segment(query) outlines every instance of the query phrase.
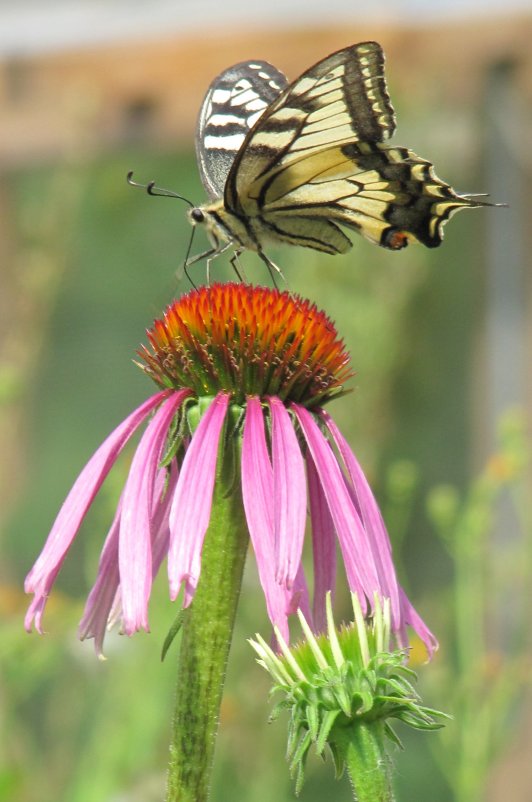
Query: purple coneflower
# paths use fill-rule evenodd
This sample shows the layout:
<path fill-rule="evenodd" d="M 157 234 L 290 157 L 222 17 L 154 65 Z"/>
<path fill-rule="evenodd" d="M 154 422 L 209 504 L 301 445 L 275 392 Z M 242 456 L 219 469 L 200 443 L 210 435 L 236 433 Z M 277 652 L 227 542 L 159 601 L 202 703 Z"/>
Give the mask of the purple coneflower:
<path fill-rule="evenodd" d="M 210 522 L 214 485 L 221 480 L 221 463 L 233 458 L 232 483 L 240 483 L 243 508 L 270 619 L 288 641 L 288 617 L 300 607 L 316 632 L 325 630 L 325 598 L 336 582 L 336 538 L 340 548 L 350 590 L 359 596 L 364 614 L 370 614 L 376 594 L 390 600 L 392 631 L 399 646 L 407 644 L 406 628 L 411 626 L 432 653 L 437 643 L 397 583 L 388 536 L 379 509 L 359 464 L 332 418 L 323 409 L 324 404 L 343 392 L 343 384 L 351 375 L 345 348 L 329 318 L 308 301 L 285 292 L 239 284 L 225 284 L 196 289 L 172 304 L 147 333 L 150 346 L 139 351 L 143 369 L 161 387 L 111 433 L 82 471 L 59 512 L 43 550 L 27 578 L 26 591 L 35 595 L 26 617 L 26 628 L 40 630 L 45 603 L 67 552 L 101 484 L 131 436 L 151 416 L 133 458 L 115 516 L 102 551 L 97 577 L 88 599 L 80 628 L 80 638 L 93 637 L 99 655 L 108 623 L 119 619 L 126 635 L 148 627 L 148 606 L 153 578 L 167 556 L 170 597 L 175 599 L 183 587 L 185 608 L 193 598 L 200 577 L 204 539 Z M 309 510 L 314 569 L 313 600 L 310 604 L 301 558 Z"/>

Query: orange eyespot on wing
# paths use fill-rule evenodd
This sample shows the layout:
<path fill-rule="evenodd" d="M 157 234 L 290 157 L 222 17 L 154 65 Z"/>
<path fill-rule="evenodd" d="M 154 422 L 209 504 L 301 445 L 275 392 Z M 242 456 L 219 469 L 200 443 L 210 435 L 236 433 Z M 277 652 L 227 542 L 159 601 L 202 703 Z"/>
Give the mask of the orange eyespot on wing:
<path fill-rule="evenodd" d="M 382 243 L 381 241 L 382 246 L 392 250 L 399 250 L 405 248 L 409 243 L 407 232 L 391 229 L 387 229 L 383 232 Z"/>

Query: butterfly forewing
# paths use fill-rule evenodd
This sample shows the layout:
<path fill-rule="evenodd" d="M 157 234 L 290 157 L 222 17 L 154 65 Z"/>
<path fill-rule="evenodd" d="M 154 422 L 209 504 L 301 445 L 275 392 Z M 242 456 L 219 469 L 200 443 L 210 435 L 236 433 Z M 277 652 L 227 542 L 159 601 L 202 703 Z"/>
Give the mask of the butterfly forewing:
<path fill-rule="evenodd" d="M 211 198 L 222 198 L 227 179 L 236 155 L 240 150 L 247 135 L 264 111 L 279 95 L 287 84 L 287 80 L 281 72 L 266 62 L 256 60 L 237 64 L 226 70 L 213 80 L 204 99 L 197 125 L 196 140 L 196 152 L 201 178 L 204 186 Z"/>
<path fill-rule="evenodd" d="M 246 210 L 246 200 L 253 202 L 256 198 L 257 186 L 267 174 L 340 143 L 358 141 L 381 141 L 391 136 L 395 128 L 395 118 L 386 87 L 384 75 L 384 56 L 381 48 L 376 42 L 367 42 L 338 51 L 312 67 L 285 89 L 260 118 L 247 136 L 228 177 L 225 192 L 226 207 Z"/>

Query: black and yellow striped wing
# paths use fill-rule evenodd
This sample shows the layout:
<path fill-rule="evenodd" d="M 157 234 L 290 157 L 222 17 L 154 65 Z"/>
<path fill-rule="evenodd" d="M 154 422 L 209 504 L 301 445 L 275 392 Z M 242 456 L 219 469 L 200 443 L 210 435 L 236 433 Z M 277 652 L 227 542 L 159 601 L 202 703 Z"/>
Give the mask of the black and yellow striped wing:
<path fill-rule="evenodd" d="M 338 224 L 355 230 L 371 241 L 388 248 L 398 249 L 415 240 L 433 248 L 441 243 L 443 223 L 459 208 L 490 205 L 458 194 L 435 175 L 432 165 L 407 149 L 383 144 L 395 131 L 395 116 L 386 87 L 383 50 L 377 42 L 366 42 L 338 51 L 312 67 L 279 94 L 260 115 L 240 146 L 228 173 L 224 191 L 224 204 L 227 210 L 244 220 L 252 220 L 256 237 L 277 239 L 331 253 L 343 253 L 352 246 Z"/>

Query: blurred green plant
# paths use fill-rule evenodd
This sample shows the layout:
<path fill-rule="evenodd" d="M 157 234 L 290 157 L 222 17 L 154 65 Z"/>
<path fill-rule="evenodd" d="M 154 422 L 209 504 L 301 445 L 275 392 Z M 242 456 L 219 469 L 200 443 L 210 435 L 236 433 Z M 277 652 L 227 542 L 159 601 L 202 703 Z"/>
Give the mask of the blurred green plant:
<path fill-rule="evenodd" d="M 532 584 L 532 508 L 526 486 L 530 479 L 531 456 L 523 412 L 512 410 L 500 422 L 498 447 L 464 495 L 452 486 L 434 487 L 427 499 L 428 513 L 452 561 L 453 582 L 449 589 L 448 619 L 440 640 L 446 645 L 433 673 L 426 672 L 425 679 L 431 684 L 432 698 L 445 703 L 455 719 L 434 749 L 434 756 L 449 784 L 456 802 L 479 802 L 485 799 L 494 765 L 502 757 L 519 724 L 519 706 L 531 689 L 532 649 L 532 613 L 530 605 L 530 588 Z"/>

